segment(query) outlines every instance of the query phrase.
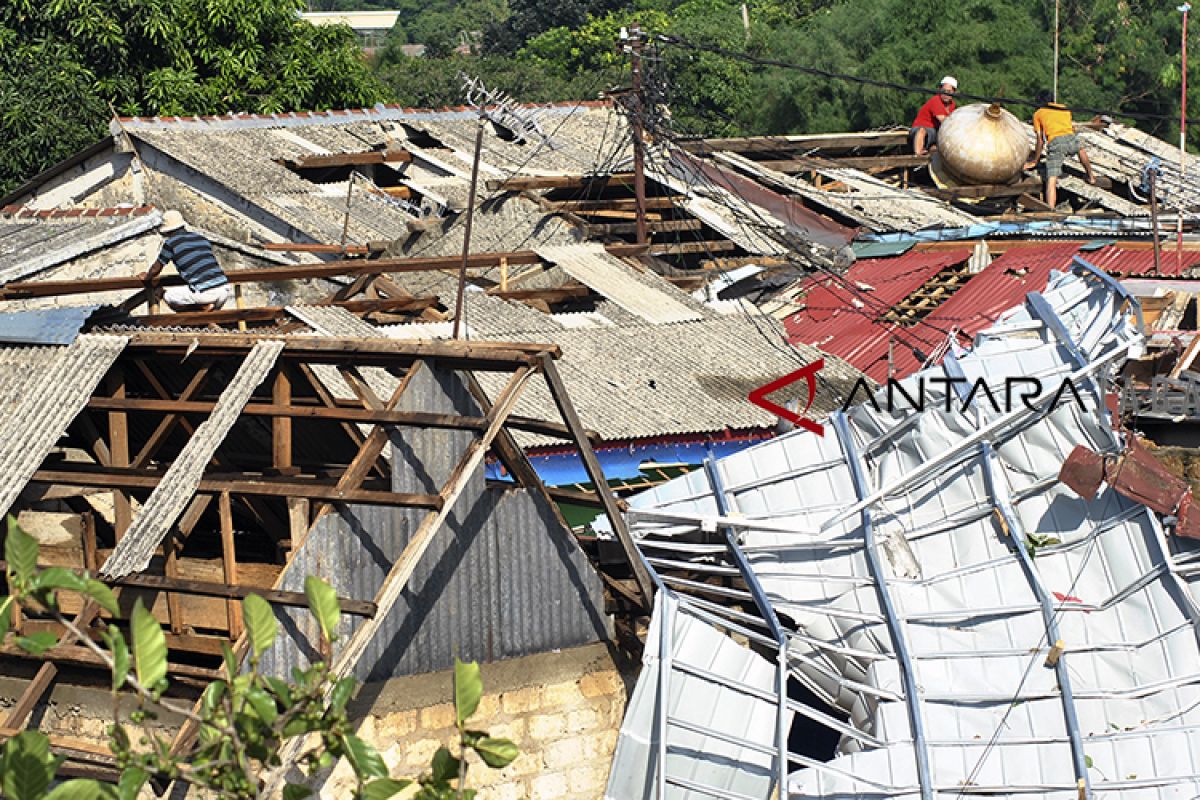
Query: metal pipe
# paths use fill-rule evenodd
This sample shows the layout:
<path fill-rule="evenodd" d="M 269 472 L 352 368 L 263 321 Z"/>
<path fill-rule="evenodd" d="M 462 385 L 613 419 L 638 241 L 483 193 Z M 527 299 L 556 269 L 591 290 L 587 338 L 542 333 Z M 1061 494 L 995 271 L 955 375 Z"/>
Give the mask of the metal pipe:
<path fill-rule="evenodd" d="M 864 551 L 869 571 L 876 581 L 876 590 L 897 657 L 912 734 L 921 797 L 925 800 L 933 800 L 934 790 L 915 671 L 903 630 L 903 623 L 896 610 L 888 587 L 885 573 L 877 551 L 870 507 L 862 507 L 861 512 L 861 526 L 867 543 Z M 857 496 L 862 499 L 869 493 L 869 485 L 844 413 L 836 410 L 830 418 L 844 453 Z"/>
<path fill-rule="evenodd" d="M 1060 640 L 1055 610 L 1038 576 L 1026 547 L 1024 527 L 1010 500 L 1007 484 L 999 474 L 996 465 L 997 456 L 989 443 L 983 443 L 980 447 L 985 485 L 1019 562 L 1028 584 L 1038 601 L 1045 628 L 1046 640 L 1052 645 Z M 1090 794 L 1089 775 L 1067 663 L 1067 655 L 1063 652 L 1054 664 L 1057 682 L 1059 686 L 1066 727 L 1071 749 L 1074 773 L 1077 780 L 1082 782 L 1085 797 Z"/>

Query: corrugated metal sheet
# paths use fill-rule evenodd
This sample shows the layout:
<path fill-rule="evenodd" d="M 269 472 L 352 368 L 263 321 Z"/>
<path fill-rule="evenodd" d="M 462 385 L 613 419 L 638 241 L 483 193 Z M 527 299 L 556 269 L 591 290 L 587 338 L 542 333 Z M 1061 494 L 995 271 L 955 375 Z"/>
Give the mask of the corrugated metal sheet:
<path fill-rule="evenodd" d="M 156 550 L 195 493 L 204 472 L 216 451 L 234 425 L 251 395 L 269 374 L 284 346 L 284 341 L 275 340 L 257 342 L 222 392 L 208 419 L 198 426 L 187 444 L 170 466 L 101 568 L 101 573 L 111 578 L 118 578 L 145 570 Z"/>
<path fill-rule="evenodd" d="M 68 345 L 74 341 L 90 316 L 100 305 L 87 305 L 25 311 L 21 312 L 0 314 L 0 342 L 19 344 L 60 345 Z"/>
<path fill-rule="evenodd" d="M 5 513 L 74 418 L 82 409 L 100 381 L 127 344 L 127 337 L 85 334 L 80 336 L 69 346 L 12 347 L 0 349 L 0 514 Z"/>
<path fill-rule="evenodd" d="M 1200 542 L 1172 535 L 1166 520 L 1108 488 L 1083 499 L 1057 480 L 1063 461 L 1077 443 L 1105 453 L 1117 451 L 1125 434 L 1114 430 L 1085 375 L 1106 383 L 1110 368 L 1144 344 L 1133 313 L 1119 288 L 1083 274 L 1055 276 L 1036 301 L 1010 309 L 957 363 L 965 378 L 995 387 L 1011 377 L 1041 376 L 1047 401 L 1066 376 L 1084 383 L 1082 400 L 1039 411 L 994 409 L 980 402 L 966 415 L 936 387 L 924 411 L 882 410 L 861 404 L 846 415 L 837 435 L 788 434 L 724 458 L 716 466 L 733 513 L 717 522 L 714 496 L 703 472 L 691 473 L 630 500 L 634 532 L 650 554 L 659 543 L 697 570 L 721 568 L 704 536 L 715 525 L 732 525 L 772 606 L 788 617 L 790 674 L 845 715 L 835 754 L 805 761 L 793 756 L 788 795 L 793 798 L 1002 796 L 1056 799 L 1080 797 L 1191 798 L 1200 790 L 1200 634 Z M 691 755 L 726 773 L 746 768 L 714 751 Z M 886 556 L 879 569 L 870 568 L 868 527 Z M 1043 667 L 1057 636 L 1067 643 L 1056 670 Z M 929 771 L 922 773 L 917 725 L 924 725 Z M 857 470 L 865 479 L 862 499 L 848 477 Z M 947 376 L 939 366 L 921 376 L 927 381 Z M 763 729 L 733 743 L 766 740 Z"/>
<path fill-rule="evenodd" d="M 1154 254 L 1152 249 L 1134 249 L 1111 246 L 1101 248 L 1086 255 L 1087 260 L 1109 273 L 1121 277 L 1163 278 L 1182 277 L 1200 265 L 1200 252 L 1192 251 L 1185 251 L 1177 255 L 1173 240 L 1163 243 L 1161 254 L 1161 269 L 1156 273 L 1154 267 Z"/>
<path fill-rule="evenodd" d="M 659 324 L 699 319 L 701 315 L 667 293 L 649 286 L 632 267 L 611 255 L 599 244 L 576 244 L 564 246 L 539 246 L 535 251 L 544 259 L 557 265 L 574 278 L 647 322 Z"/>
<path fill-rule="evenodd" d="M 510 489 L 488 489 L 480 468 L 417 568 L 410 583 L 355 669 L 359 680 L 377 680 L 451 667 L 454 657 L 491 661 L 596 641 L 608 637 L 612 622 L 604 615 L 600 580 L 551 507 L 536 493 Z M 283 582 L 283 589 L 302 590 L 305 575 L 316 574 L 331 582 L 341 595 L 365 599 L 374 598 L 386 574 L 427 512 L 416 509 L 348 506 L 322 518 L 293 557 Z M 393 490 L 400 492 L 436 492 L 474 436 L 470 431 L 404 428 L 392 435 Z M 472 415 L 480 413 L 459 375 L 435 367 L 419 372 L 403 395 L 399 410 Z M 264 668 L 280 676 L 315 657 L 316 632 L 306 611 L 278 609 L 284 635 L 263 660 Z M 359 621 L 343 617 L 342 634 L 348 636 Z"/>

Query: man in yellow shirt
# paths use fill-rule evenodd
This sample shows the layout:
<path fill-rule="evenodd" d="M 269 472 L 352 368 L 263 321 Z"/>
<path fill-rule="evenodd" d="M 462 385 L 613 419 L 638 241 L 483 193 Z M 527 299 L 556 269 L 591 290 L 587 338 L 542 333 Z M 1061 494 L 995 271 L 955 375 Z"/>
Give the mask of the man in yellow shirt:
<path fill-rule="evenodd" d="M 1046 154 L 1045 202 L 1052 208 L 1056 206 L 1058 179 L 1061 175 L 1065 158 L 1076 155 L 1086 171 L 1088 183 L 1095 183 L 1095 177 L 1086 150 L 1079 144 L 1069 109 L 1053 100 L 1050 92 L 1042 91 L 1036 99 L 1041 107 L 1033 115 L 1033 125 L 1038 140 L 1032 157 L 1024 168 L 1035 169 L 1044 146 Z"/>

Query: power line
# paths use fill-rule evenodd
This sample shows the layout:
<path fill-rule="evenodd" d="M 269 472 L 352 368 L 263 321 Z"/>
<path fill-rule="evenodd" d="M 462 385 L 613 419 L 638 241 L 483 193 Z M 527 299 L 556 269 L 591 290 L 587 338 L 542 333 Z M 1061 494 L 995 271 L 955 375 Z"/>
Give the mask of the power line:
<path fill-rule="evenodd" d="M 926 87 L 858 76 L 774 59 L 757 57 L 743 52 L 733 51 L 713 45 L 697 43 L 674 35 L 658 34 L 656 39 L 666 44 L 700 52 L 705 52 L 756 65 L 783 68 L 832 80 L 837 80 L 901 92 L 929 95 L 932 90 Z M 1064 106 L 1070 111 L 1084 114 L 1111 115 L 1135 120 L 1177 122 L 1181 119 L 1178 115 L 1160 114 L 1096 108 L 1087 106 Z M 982 95 L 960 92 L 955 97 L 989 103 L 1001 103 L 1039 108 L 1043 105 L 1032 99 Z M 1193 118 L 1185 120 L 1190 123 L 1200 123 L 1200 119 Z"/>

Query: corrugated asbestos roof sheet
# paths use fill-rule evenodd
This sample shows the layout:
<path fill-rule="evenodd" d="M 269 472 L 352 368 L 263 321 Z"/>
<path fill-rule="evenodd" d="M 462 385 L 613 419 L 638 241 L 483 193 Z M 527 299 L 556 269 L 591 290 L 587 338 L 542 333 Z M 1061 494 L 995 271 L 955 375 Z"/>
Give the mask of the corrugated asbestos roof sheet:
<path fill-rule="evenodd" d="M 768 680 L 746 681 L 741 666 L 686 651 L 666 669 L 642 672 L 638 682 L 670 687 L 670 703 L 650 718 L 627 715 L 622 738 L 665 744 L 673 798 L 696 769 L 711 770 L 704 783 L 721 788 L 759 774 L 760 762 L 687 747 L 682 735 L 715 731 L 783 768 L 788 798 L 931 798 L 975 794 L 1045 800 L 1081 797 L 1190 798 L 1200 793 L 1200 675 L 1199 541 L 1172 536 L 1158 515 L 1103 485 L 1096 496 L 1081 498 L 1057 479 L 1064 460 L 1078 443 L 1102 453 L 1120 452 L 1122 436 L 1106 416 L 1101 395 L 1111 369 L 1144 344 L 1132 310 L 1116 284 L 1083 270 L 1036 287 L 1044 301 L 1015 307 L 978 337 L 973 351 L 908 380 L 910 391 L 923 379 L 930 399 L 922 411 L 863 404 L 832 420 L 823 437 L 803 432 L 776 438 L 717 461 L 712 476 L 698 470 L 631 499 L 631 526 L 646 555 L 722 575 L 737 571 L 720 534 L 729 526 L 765 606 L 782 617 L 782 634 L 751 654 L 769 669 L 781 644 L 788 675 L 820 699 L 798 703 Z M 809 758 L 780 752 L 773 714 L 749 732 L 723 718 L 687 729 L 693 696 L 675 691 L 683 675 L 701 676 L 806 715 L 834 710 L 823 722 L 839 735 L 834 754 Z M 1041 377 L 1046 405 L 1064 377 L 1079 380 L 1081 397 L 1049 410 L 1007 409 L 976 401 L 966 415 L 941 379 L 960 371 L 967 381 L 1002 387 L 1009 378 Z M 678 609 L 741 642 L 747 616 L 720 615 L 679 585 L 661 591 L 678 600 Z M 655 748 L 618 749 L 610 789 L 628 774 L 659 769 Z M 1066 645 L 1056 664 L 1045 666 L 1050 650 L 1060 638 Z M 1082 375 L 1099 376 L 1096 392 Z M 651 623 L 669 631 L 671 618 Z"/>
<path fill-rule="evenodd" d="M 822 357 L 826 358 L 812 412 L 825 413 L 840 406 L 861 374 L 846 363 L 806 345 L 786 345 L 779 323 L 760 316 L 735 315 L 664 325 L 621 326 L 536 332 L 528 335 L 510 331 L 503 335 L 481 337 L 496 340 L 546 341 L 561 346 L 564 355 L 557 365 L 583 423 L 609 441 L 675 434 L 694 434 L 753 428 L 773 428 L 779 420 L 747 400 L 749 392 Z M 558 410 L 542 384 L 532 383 L 517 405 L 516 414 L 555 419 Z M 776 400 L 799 399 L 802 408 L 808 399 L 803 385 L 795 385 L 772 396 Z M 482 373 L 478 378 L 492 397 L 502 388 L 502 380 Z M 542 439 L 521 438 L 524 443 L 542 443 Z"/>
<path fill-rule="evenodd" d="M 385 336 L 379 329 L 343 308 L 336 306 L 323 306 L 300 305 L 287 307 L 287 312 L 306 324 L 322 335 L 332 337 L 359 338 L 381 338 Z"/>
<path fill-rule="evenodd" d="M 170 466 L 101 568 L 101 574 L 114 579 L 145 570 L 158 547 L 194 495 L 204 472 L 216 451 L 230 431 L 253 392 L 268 375 L 284 346 L 281 340 L 257 342 L 222 392 L 209 417 L 197 427 L 187 444 Z"/>
<path fill-rule="evenodd" d="M 68 346 L 42 346 L 8 347 L 0 349 L 0 515 L 7 511 L 74 418 L 83 408 L 94 390 L 127 343 L 127 337 L 83 334 Z"/>
<path fill-rule="evenodd" d="M 661 324 L 699 319 L 701 315 L 666 293 L 650 286 L 632 267 L 607 253 L 601 244 L 577 244 L 565 246 L 544 246 L 536 248 L 538 255 L 563 269 L 567 274 L 646 322 Z"/>
<path fill-rule="evenodd" d="M 68 261 L 154 230 L 161 220 L 161 213 L 155 210 L 150 213 L 133 216 L 77 217 L 69 219 L 0 219 L 0 284 L 23 279 Z"/>

